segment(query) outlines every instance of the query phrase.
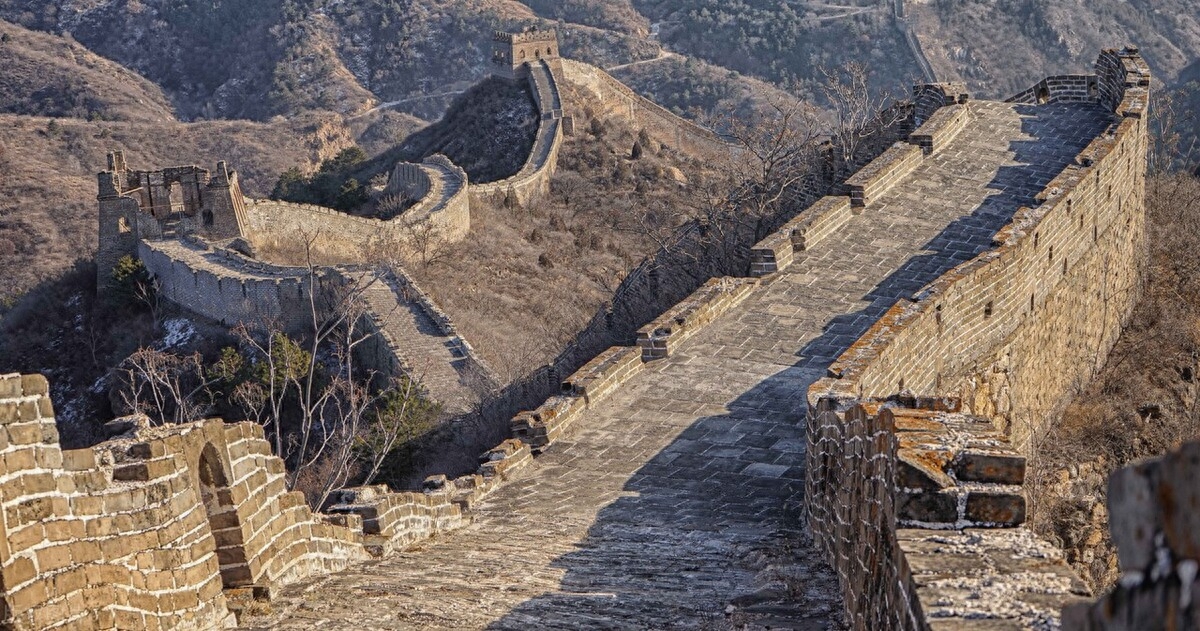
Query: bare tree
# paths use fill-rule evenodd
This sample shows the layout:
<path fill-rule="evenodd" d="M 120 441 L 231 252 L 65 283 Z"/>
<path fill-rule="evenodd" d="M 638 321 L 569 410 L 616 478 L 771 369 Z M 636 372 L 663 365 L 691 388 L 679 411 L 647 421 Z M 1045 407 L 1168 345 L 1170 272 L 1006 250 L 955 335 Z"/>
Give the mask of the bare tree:
<path fill-rule="evenodd" d="M 317 267 L 310 256 L 315 234 L 304 237 L 308 254 L 306 327 L 302 334 L 292 338 L 277 322 L 267 321 L 256 326 L 241 325 L 234 330 L 242 345 L 251 352 L 256 378 L 240 383 L 231 397 L 268 430 L 278 455 L 288 463 L 287 486 L 303 491 L 313 507 L 321 507 L 332 492 L 351 483 L 369 483 L 375 480 L 388 456 L 400 445 L 426 430 L 438 416 L 437 406 L 426 399 L 418 381 L 404 377 L 393 377 L 361 366 L 356 359 L 362 346 L 378 341 L 377 324 L 368 310 L 366 295 L 381 279 L 372 272 L 334 273 Z"/>
<path fill-rule="evenodd" d="M 832 123 L 828 129 L 828 134 L 840 158 L 843 173 L 848 174 L 853 171 L 863 145 L 872 138 L 882 134 L 891 126 L 905 117 L 906 113 L 902 108 L 889 105 L 896 99 L 886 93 L 871 90 L 868 81 L 868 71 L 866 66 L 857 62 L 851 62 L 837 69 L 820 68 L 824 80 L 818 86 L 832 114 Z"/>
<path fill-rule="evenodd" d="M 1195 98 L 1200 88 L 1194 87 L 1187 87 L 1174 91 L 1165 89 L 1152 91 L 1150 127 L 1153 138 L 1150 152 L 1149 169 L 1152 174 L 1161 174 L 1180 168 L 1187 168 L 1195 162 L 1200 150 L 1197 144 L 1200 138 L 1195 131 L 1197 124 L 1197 113 L 1187 107 L 1186 101 L 1189 96 Z M 1184 129 L 1193 130 L 1189 136 L 1182 133 Z"/>
<path fill-rule="evenodd" d="M 213 399 L 212 387 L 217 381 L 205 368 L 202 357 L 199 353 L 182 356 L 149 348 L 141 348 L 128 357 L 118 369 L 123 383 L 119 392 L 123 403 L 130 411 L 146 415 L 154 425 L 186 423 L 200 419 L 211 410 Z"/>
<path fill-rule="evenodd" d="M 428 215 L 414 218 L 403 217 L 399 219 L 404 244 L 410 252 L 418 258 L 423 266 L 428 266 L 440 261 L 445 254 L 447 242 L 444 229 L 433 221 Z"/>

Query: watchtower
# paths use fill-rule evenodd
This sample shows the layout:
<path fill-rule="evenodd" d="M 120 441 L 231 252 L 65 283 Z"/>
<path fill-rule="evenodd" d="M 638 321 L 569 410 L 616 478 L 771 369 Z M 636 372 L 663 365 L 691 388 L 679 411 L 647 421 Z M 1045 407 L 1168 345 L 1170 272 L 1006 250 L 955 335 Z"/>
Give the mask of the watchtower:
<path fill-rule="evenodd" d="M 242 236 L 245 224 L 245 202 L 236 173 L 228 168 L 225 162 L 219 162 L 215 174 L 198 166 L 179 166 L 156 171 L 130 171 L 121 150 L 108 154 L 107 170 L 98 173 L 99 238 L 97 260 L 99 285 L 104 285 L 113 266 L 121 256 L 136 254 L 138 240 L 170 237 L 182 232 L 198 234 L 209 240 L 219 240 Z"/>
<path fill-rule="evenodd" d="M 554 70 L 561 65 L 556 31 L 552 29 L 542 30 L 534 26 L 525 29 L 519 33 L 495 32 L 493 39 L 492 70 L 493 74 L 511 79 L 524 79 L 528 74 L 528 64 L 544 61 Z"/>

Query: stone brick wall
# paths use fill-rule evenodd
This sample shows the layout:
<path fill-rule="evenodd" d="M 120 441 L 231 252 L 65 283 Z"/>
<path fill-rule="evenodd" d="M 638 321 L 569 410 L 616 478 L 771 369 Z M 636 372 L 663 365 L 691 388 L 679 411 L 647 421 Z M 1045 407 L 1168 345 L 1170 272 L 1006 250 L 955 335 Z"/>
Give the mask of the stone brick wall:
<path fill-rule="evenodd" d="M 860 406 L 839 410 L 839 401 L 825 400 L 809 414 L 808 432 L 809 454 L 806 494 L 814 538 L 838 574 L 849 623 L 853 629 L 886 629 L 898 631 L 922 628 L 920 610 L 905 559 L 897 544 L 894 494 L 896 437 L 891 419 Z"/>
<path fill-rule="evenodd" d="M 1098 84 L 1096 75 L 1060 75 L 1046 78 L 1022 92 L 1009 98 L 1008 102 L 1032 104 L 1039 104 L 1061 102 L 1078 102 L 1093 101 L 1097 99 Z"/>
<path fill-rule="evenodd" d="M 311 319 L 306 294 L 309 286 L 308 269 L 257 264 L 252 268 L 238 267 L 236 257 L 196 241 L 144 241 L 138 244 L 138 256 L 158 281 L 162 297 L 189 310 L 229 326 L 241 323 L 276 323 L 288 332 L 298 330 Z M 322 278 L 317 281 L 317 287 L 322 287 L 326 281 Z"/>
<path fill-rule="evenodd" d="M 436 230 L 435 238 L 447 243 L 454 243 L 465 239 L 470 229 L 470 208 L 467 173 L 444 156 L 437 154 L 424 160 L 422 164 L 398 163 L 391 176 L 386 191 L 391 192 L 402 190 L 411 198 L 419 200 L 398 219 L 384 223 L 397 233 L 396 239 L 403 242 L 409 234 L 401 225 L 425 222 L 432 224 Z"/>
<path fill-rule="evenodd" d="M 401 162 L 394 167 L 384 192 L 388 194 L 402 194 L 412 200 L 421 200 L 427 196 L 433 186 L 431 176 L 418 164 L 406 162 Z"/>
<path fill-rule="evenodd" d="M 642 349 L 643 359 L 647 361 L 669 356 L 670 351 L 700 331 L 715 318 L 734 308 L 744 300 L 759 282 L 751 279 L 723 277 L 708 280 L 686 300 L 679 303 L 639 330 L 636 343 Z"/>
<path fill-rule="evenodd" d="M 209 629 L 224 626 L 229 618 L 221 588 L 220 565 L 206 517 L 181 455 L 164 456 L 152 469 L 134 472 L 114 464 L 107 449 L 61 451 L 45 378 L 13 375 L 0 378 L 0 432 L 3 436 L 3 482 L 0 486 L 0 514 L 3 518 L 4 543 L 0 545 L 0 579 L 3 589 L 2 623 L 5 628 L 38 630 L 67 627 L 84 629 L 143 628 Z"/>
<path fill-rule="evenodd" d="M 900 302 L 829 369 L 833 378 L 817 383 L 817 390 L 867 397 L 887 396 L 902 389 L 931 395 L 952 394 L 962 398 L 968 411 L 994 420 L 1022 450 L 1038 432 L 1040 420 L 1051 418 L 1072 386 L 1089 379 L 1102 362 L 1139 295 L 1141 267 L 1145 256 L 1144 185 L 1147 133 L 1143 107 L 1134 107 L 1146 99 L 1142 76 L 1132 72 L 1129 90 L 1117 112 L 1123 114 L 1039 194 L 1040 207 L 1019 209 L 1011 224 L 995 235 L 997 247 L 948 272 L 921 291 L 912 302 Z M 1135 69 L 1140 60 L 1125 62 Z"/>
<path fill-rule="evenodd" d="M 929 120 L 932 115 L 944 107 L 952 105 L 965 103 L 969 97 L 964 83 L 936 83 L 934 84 L 921 84 L 913 87 L 913 99 L 915 124 L 919 126 Z"/>
<path fill-rule="evenodd" d="M 760 241 L 751 251 L 751 264 L 750 275 L 754 277 L 766 276 L 785 269 L 791 265 L 795 258 L 795 253 L 804 251 L 815 246 L 847 222 L 855 213 L 848 196 L 828 196 L 822 198 L 789 221 L 779 230 Z"/>
<path fill-rule="evenodd" d="M 416 170 L 423 184 L 412 190 L 426 192 L 419 202 L 397 218 L 385 221 L 354 216 L 324 207 L 271 200 L 247 200 L 245 211 L 247 219 L 246 237 L 257 247 L 277 250 L 297 245 L 303 237 L 312 238 L 314 254 L 327 259 L 350 261 L 365 261 L 383 252 L 410 247 L 410 232 L 407 225 L 413 221 L 429 221 L 439 229 L 438 238 L 454 243 L 465 238 L 470 228 L 470 206 L 467 177 L 464 171 L 443 156 L 434 155 L 419 165 L 404 163 L 398 164 L 392 178 L 399 178 L 387 188 L 392 193 L 404 186 L 399 182 Z"/>
<path fill-rule="evenodd" d="M 1116 587 L 1095 603 L 1074 605 L 1064 612 L 1063 628 L 1068 631 L 1111 631 L 1139 629 L 1200 629 L 1200 493 L 1200 442 L 1190 442 L 1160 458 L 1121 469 L 1110 476 L 1107 496 L 1112 537 L 1117 549 L 1123 575 Z"/>
<path fill-rule="evenodd" d="M 302 238 L 313 239 L 313 255 L 336 260 L 363 260 L 370 254 L 386 247 L 398 247 L 402 236 L 398 231 L 398 225 L 350 215 L 331 209 L 313 205 L 267 200 L 250 200 L 246 207 L 248 222 L 247 238 L 256 248 L 274 250 L 283 249 L 298 244 Z"/>
<path fill-rule="evenodd" d="M 846 185 L 852 205 L 857 208 L 866 206 L 907 176 L 921 163 L 924 154 L 921 148 L 905 142 L 899 142 L 889 148 L 881 155 L 870 162 L 847 180 Z"/>
<path fill-rule="evenodd" d="M 897 397 L 884 401 L 822 399 L 808 420 L 809 450 L 806 492 L 813 535 L 837 571 L 851 629 L 957 631 L 961 630 L 1055 628 L 1063 607 L 1082 602 L 1088 590 L 1052 545 L 1023 527 L 1024 499 L 1020 487 L 1024 480 L 1024 462 L 986 420 L 960 415 L 958 400 Z"/>
<path fill-rule="evenodd" d="M 330 516 L 311 512 L 300 493 L 286 490 L 284 463 L 274 455 L 261 427 L 252 423 L 226 424 L 218 420 L 135 430 L 90 449 L 63 451 L 59 444 L 47 381 L 39 376 L 0 375 L 0 554 L 0 626 L 17 630 L 74 629 L 215 629 L 235 624 L 223 590 L 252 587 L 269 589 L 398 550 L 466 522 L 465 510 L 531 460 L 530 448 L 518 441 L 506 441 L 483 455 L 478 473 L 453 480 L 433 479 L 424 493 L 393 493 L 382 487 L 345 490 Z"/>
<path fill-rule="evenodd" d="M 472 184 L 469 188 L 471 204 L 486 203 L 498 204 L 509 202 L 525 204 L 549 191 L 550 179 L 554 174 L 564 133 L 563 111 L 558 83 L 563 73 L 558 69 L 559 76 L 555 76 L 556 70 L 544 61 L 531 66 L 526 78 L 535 102 L 542 114 L 537 135 L 529 156 L 520 170 L 509 178 L 484 184 Z"/>
<path fill-rule="evenodd" d="M 1144 176 L 1148 134 L 1144 117 L 1149 75 L 1135 51 L 1105 51 L 1098 62 L 1096 84 L 1121 87 L 1092 91 L 1092 100 L 1108 106 L 1116 115 L 1112 123 L 1036 196 L 1040 206 L 1020 209 L 994 239 L 994 248 L 944 274 L 913 297 L 896 305 L 829 368 L 829 375 L 809 388 L 808 517 L 819 546 L 827 551 L 840 578 L 848 617 L 855 629 L 988 629 L 987 620 L 1002 618 L 1023 628 L 1057 624 L 1059 608 L 1080 601 L 1087 591 L 1053 547 L 1024 528 L 1024 456 L 1029 440 L 1054 413 L 1076 385 L 1091 376 L 1103 361 L 1138 296 L 1144 253 Z M 917 117 L 926 121 L 910 140 L 935 155 L 942 135 L 957 133 L 959 104 L 934 110 L 917 103 Z M 877 169 L 873 177 L 887 181 L 887 169 Z M 935 94 L 930 103 L 951 101 Z"/>

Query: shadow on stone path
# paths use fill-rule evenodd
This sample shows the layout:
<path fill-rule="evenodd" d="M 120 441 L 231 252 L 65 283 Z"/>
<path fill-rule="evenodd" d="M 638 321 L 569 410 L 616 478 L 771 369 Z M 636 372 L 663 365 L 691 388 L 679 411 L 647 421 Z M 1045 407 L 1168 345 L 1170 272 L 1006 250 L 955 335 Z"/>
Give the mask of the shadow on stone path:
<path fill-rule="evenodd" d="M 251 622 L 251 628 L 311 629 L 719 629 L 749 621 L 755 625 L 807 630 L 834 628 L 841 607 L 835 578 L 811 548 L 802 521 L 805 393 L 809 385 L 892 304 L 990 245 L 992 235 L 1103 128 L 1109 118 L 1090 105 L 1025 106 L 972 101 L 975 118 L 957 140 L 841 230 L 755 291 L 740 308 L 722 317 L 669 358 L 655 362 L 606 401 L 577 421 L 571 433 L 540 456 L 533 466 L 478 506 L 472 525 L 393 558 L 288 588 L 274 603 L 275 614 Z"/>

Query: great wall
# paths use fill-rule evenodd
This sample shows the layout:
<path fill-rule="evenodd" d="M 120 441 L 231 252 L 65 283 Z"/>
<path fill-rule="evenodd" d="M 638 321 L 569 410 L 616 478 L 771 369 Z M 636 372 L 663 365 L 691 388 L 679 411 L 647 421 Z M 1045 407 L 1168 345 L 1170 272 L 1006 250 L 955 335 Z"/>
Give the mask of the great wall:
<path fill-rule="evenodd" d="M 706 628 L 758 615 L 774 626 L 817 629 L 840 616 L 854 629 L 1130 629 L 1140 619 L 1199 629 L 1200 444 L 1114 475 L 1110 490 L 1112 529 L 1126 574 L 1116 591 L 1097 604 L 1053 547 L 1026 528 L 1022 484 L 1030 446 L 1076 386 L 1098 371 L 1138 296 L 1145 248 L 1144 200 L 1149 70 L 1134 48 L 1101 52 L 1094 75 L 1048 79 L 1008 102 L 974 101 L 957 85 L 917 86 L 903 127 L 911 132 L 848 180 L 843 194 L 821 198 L 756 247 L 747 277 L 714 279 L 640 330 L 635 345 L 610 348 L 562 382 L 562 393 L 512 419 L 512 437 L 483 455 L 478 472 L 453 479 L 434 475 L 418 493 L 368 487 L 341 490 L 325 514 L 312 512 L 284 483 L 284 468 L 257 424 L 210 421 L 137 430 L 88 449 L 62 450 L 44 377 L 0 377 L 0 588 L 0 626 L 13 629 L 418 628 Z M 371 278 L 370 319 L 385 341 L 376 355 L 399 372 L 437 363 L 428 391 L 457 409 L 471 397 L 463 371 L 488 372 L 446 318 L 409 280 L 357 265 L 300 269 L 257 260 L 244 252 L 307 230 L 344 254 L 399 246 L 388 224 L 319 208 L 244 199 L 229 168 L 130 172 L 117 152 L 100 178 L 101 270 L 126 253 L 140 256 L 172 302 L 224 323 L 265 316 L 286 324 L 316 287 Z M 543 115 L 538 141 L 516 180 L 478 186 L 444 158 L 395 168 L 389 188 L 419 199 L 416 213 L 468 239 L 471 205 L 483 196 L 535 195 L 544 191 L 574 105 L 561 99 L 560 81 L 591 92 L 609 115 L 627 116 L 666 144 L 724 147 L 720 138 L 647 103 L 597 69 L 559 58 L 552 31 L 497 36 L 496 73 L 528 84 Z"/>

